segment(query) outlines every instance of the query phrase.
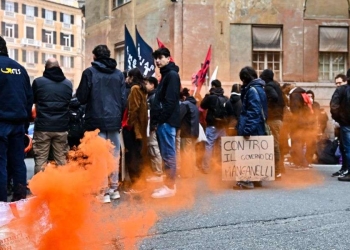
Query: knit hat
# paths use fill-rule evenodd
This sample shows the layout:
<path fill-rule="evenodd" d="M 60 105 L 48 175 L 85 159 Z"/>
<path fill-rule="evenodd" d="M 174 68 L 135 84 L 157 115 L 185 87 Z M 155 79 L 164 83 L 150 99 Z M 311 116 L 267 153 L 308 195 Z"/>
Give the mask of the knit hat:
<path fill-rule="evenodd" d="M 266 82 L 267 83 L 273 81 L 274 75 L 273 71 L 269 69 L 265 69 L 265 71 L 264 69 L 260 76 L 260 78 Z"/>

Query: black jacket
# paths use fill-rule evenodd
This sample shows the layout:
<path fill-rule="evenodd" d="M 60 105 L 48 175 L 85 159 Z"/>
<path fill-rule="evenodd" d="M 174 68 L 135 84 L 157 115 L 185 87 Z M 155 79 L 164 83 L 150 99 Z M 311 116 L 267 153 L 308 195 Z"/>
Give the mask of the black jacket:
<path fill-rule="evenodd" d="M 65 77 L 60 67 L 54 67 L 45 70 L 43 76 L 35 79 L 33 83 L 34 103 L 36 104 L 36 108 L 35 131 L 60 132 L 68 131 L 69 121 L 69 104 L 72 97 L 72 83 L 67 79 Z"/>
<path fill-rule="evenodd" d="M 196 105 L 196 99 L 192 96 L 188 96 L 186 100 L 180 103 L 180 109 L 181 131 L 181 135 L 180 133 L 181 138 L 198 138 L 199 132 L 199 111 L 197 106 Z"/>
<path fill-rule="evenodd" d="M 98 59 L 92 62 L 92 66 L 84 70 L 76 95 L 79 101 L 82 105 L 86 104 L 85 113 L 85 124 L 84 122 L 85 129 L 89 131 L 99 129 L 102 131 L 108 131 L 119 130 L 121 127 L 121 121 L 126 102 L 125 84 L 124 77 L 121 71 L 116 68 L 116 60 L 109 58 L 104 58 L 102 59 Z"/>
<path fill-rule="evenodd" d="M 173 127 L 178 128 L 180 127 L 180 118 L 179 120 L 180 112 L 179 102 L 180 90 L 181 84 L 179 74 L 178 75 L 179 69 L 172 61 L 169 64 L 159 69 L 162 77 L 160 82 L 157 88 L 153 104 L 151 108 L 151 128 L 164 123 L 167 123 Z"/>
<path fill-rule="evenodd" d="M 285 104 L 282 91 L 278 83 L 274 81 L 270 81 L 268 82 L 267 82 L 264 89 L 266 94 L 268 105 L 268 113 L 269 115 L 268 120 L 283 120 L 283 113 L 285 105 Z"/>
<path fill-rule="evenodd" d="M 239 119 L 240 113 L 242 108 L 242 104 L 240 94 L 238 93 L 232 92 L 230 98 L 230 102 L 232 106 L 233 116 L 234 119 L 238 121 Z"/>
<path fill-rule="evenodd" d="M 29 77 L 26 70 L 19 64 L 15 61 L 11 59 L 5 54 L 0 54 L 0 121 L 5 122 L 15 123 L 19 123 L 19 124 L 28 122 L 31 116 L 31 112 L 33 103 L 33 95 Z"/>
<path fill-rule="evenodd" d="M 217 100 L 219 96 L 224 97 L 224 90 L 220 87 L 214 87 L 210 89 L 209 94 L 206 94 L 202 101 L 201 102 L 200 107 L 203 109 L 208 109 L 206 117 L 207 126 L 223 126 L 217 122 L 214 115 Z M 228 117 L 229 119 L 232 118 L 233 111 L 231 103 L 227 97 L 225 97 L 227 99 L 225 107 L 226 109 L 227 114 L 232 117 Z"/>
<path fill-rule="evenodd" d="M 337 122 L 342 126 L 349 126 L 350 124 L 350 85 L 348 84 L 337 87 L 331 99 L 330 104 L 330 111 L 333 119 Z"/>

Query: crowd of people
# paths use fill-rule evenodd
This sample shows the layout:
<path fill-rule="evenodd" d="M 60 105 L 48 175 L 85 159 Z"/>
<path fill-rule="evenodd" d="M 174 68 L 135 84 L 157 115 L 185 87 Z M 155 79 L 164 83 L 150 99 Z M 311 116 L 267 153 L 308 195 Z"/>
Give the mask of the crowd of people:
<path fill-rule="evenodd" d="M 31 119 L 33 103 L 36 112 L 33 143 L 35 174 L 44 170 L 50 158 L 59 166 L 66 164 L 68 150 L 78 146 L 84 132 L 99 129 L 99 136 L 109 140 L 114 144 L 114 156 L 121 157 L 121 137 L 125 147 L 125 166 L 128 177 L 121 184 L 120 163 L 113 167 L 113 171 L 106 179 L 98 197 L 104 204 L 120 197 L 120 190 L 127 194 L 141 193 L 145 187 L 138 181 L 142 178 L 149 182 L 163 182 L 162 186 L 154 190 L 151 196 L 155 198 L 164 198 L 176 195 L 176 179 L 179 175 L 184 178 L 193 178 L 197 172 L 211 175 L 214 164 L 220 164 L 219 143 L 222 136 L 242 136 L 247 140 L 252 136 L 266 135 L 266 124 L 268 125 L 274 139 L 275 180 L 281 179 L 284 172 L 284 157 L 290 153 L 293 169 L 308 169 L 315 160 L 317 140 L 323 136 L 327 125 L 328 117 L 326 113 L 315 100 L 315 95 L 311 90 L 307 91 L 292 84 L 281 85 L 275 80 L 273 71 L 267 68 L 258 76 L 256 70 L 249 66 L 242 68 L 239 74 L 242 84 L 233 84 L 230 95 L 226 96 L 219 79 L 211 81 L 209 92 L 202 98 L 199 94 L 181 86 L 178 67 L 171 59 L 170 51 L 166 48 L 159 48 L 152 53 L 161 76 L 159 81 L 154 77 L 145 78 L 137 67 L 121 73 L 106 44 L 94 47 L 92 65 L 84 70 L 79 86 L 73 96 L 72 83 L 66 78 L 55 58 L 49 58 L 46 62 L 43 76 L 35 79 L 31 85 L 26 69 L 8 57 L 6 41 L 0 36 L 0 67 L 11 71 L 0 71 L 0 87 L 0 201 L 7 201 L 7 181 L 11 177 L 14 185 L 12 202 L 26 197 L 26 171 L 23 139 Z M 338 86 L 331 100 L 331 115 L 339 125 L 340 149 L 343 161 L 342 169 L 332 175 L 344 180 L 350 180 L 347 163 L 350 157 L 350 112 L 347 97 L 348 88 L 347 80 L 350 75 L 350 70 L 346 75 L 338 75 L 335 79 Z M 261 181 L 254 182 L 247 180 L 236 182 L 235 188 L 251 189 L 262 184 Z M 144 172 L 150 172 L 146 178 Z"/>

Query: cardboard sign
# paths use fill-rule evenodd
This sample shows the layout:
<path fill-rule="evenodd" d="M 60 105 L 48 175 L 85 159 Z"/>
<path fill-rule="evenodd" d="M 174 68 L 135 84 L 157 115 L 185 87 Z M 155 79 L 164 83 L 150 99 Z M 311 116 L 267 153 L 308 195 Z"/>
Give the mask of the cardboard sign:
<path fill-rule="evenodd" d="M 221 150 L 222 172 L 222 179 L 225 181 L 230 181 L 234 180 L 239 181 L 270 181 L 275 180 L 274 146 L 273 136 L 251 136 L 248 140 L 241 136 L 234 136 L 230 137 L 221 137 Z"/>

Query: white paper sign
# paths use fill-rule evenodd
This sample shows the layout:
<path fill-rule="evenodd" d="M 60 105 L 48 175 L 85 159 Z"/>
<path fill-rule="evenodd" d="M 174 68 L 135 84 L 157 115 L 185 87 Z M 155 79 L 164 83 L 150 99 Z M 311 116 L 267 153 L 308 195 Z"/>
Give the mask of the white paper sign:
<path fill-rule="evenodd" d="M 241 136 L 234 136 L 230 137 L 221 137 L 221 150 L 222 172 L 222 179 L 225 181 L 230 181 L 234 180 L 239 181 L 270 181 L 275 180 L 274 146 L 273 136 L 251 136 L 248 140 Z"/>

